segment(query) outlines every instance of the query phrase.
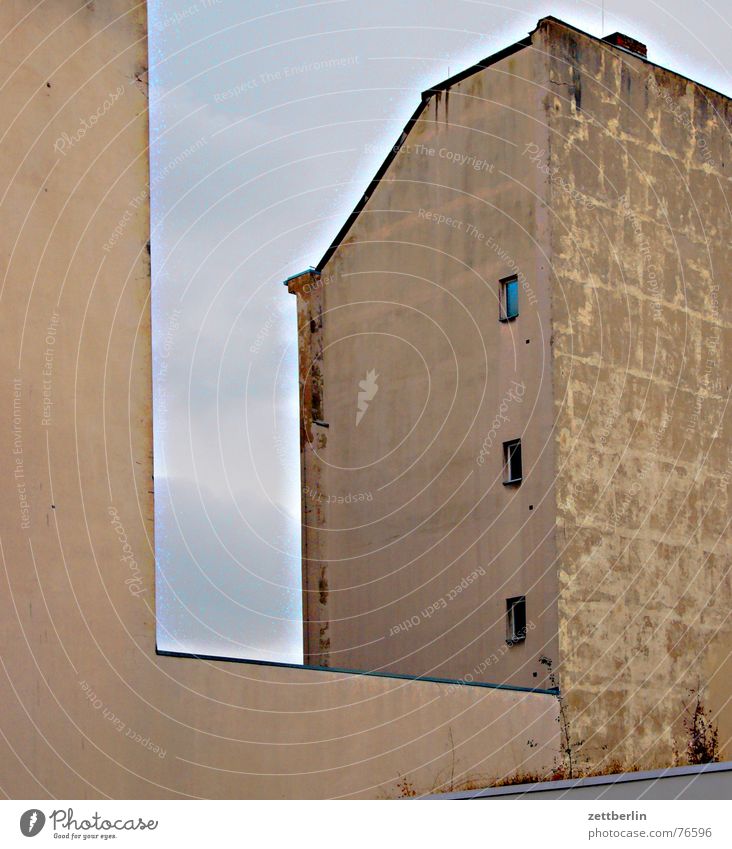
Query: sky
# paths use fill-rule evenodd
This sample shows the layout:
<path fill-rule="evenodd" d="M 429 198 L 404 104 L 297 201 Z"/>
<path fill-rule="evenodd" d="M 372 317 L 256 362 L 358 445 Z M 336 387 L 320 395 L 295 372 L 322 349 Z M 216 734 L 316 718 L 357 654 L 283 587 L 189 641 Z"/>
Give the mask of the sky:
<path fill-rule="evenodd" d="M 502 4 L 471 0 L 324 0 L 316 2 L 242 0 L 149 0 L 154 396 L 158 648 L 163 650 L 293 663 L 301 663 L 300 530 L 295 300 L 281 283 L 286 277 L 317 263 L 418 104 L 420 91 L 525 36 L 542 16 L 553 15 L 597 36 L 620 30 L 648 45 L 649 59 L 730 95 L 732 89 L 728 48 L 732 40 L 725 2 L 628 2 L 584 2 L 525 2 Z"/>

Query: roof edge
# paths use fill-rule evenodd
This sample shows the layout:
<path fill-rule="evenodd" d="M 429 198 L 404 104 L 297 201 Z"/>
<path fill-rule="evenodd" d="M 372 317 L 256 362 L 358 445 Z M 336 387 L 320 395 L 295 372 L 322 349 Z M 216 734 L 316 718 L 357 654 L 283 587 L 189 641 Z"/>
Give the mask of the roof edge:
<path fill-rule="evenodd" d="M 311 665 L 203 654 L 160 649 L 156 645 L 156 656 L 200 660 L 214 662 L 236 663 L 268 667 L 311 671 L 316 672 L 399 680 L 418 683 L 432 683 L 471 688 L 479 688 L 558 697 L 560 693 L 558 688 L 540 688 L 494 682 L 470 681 L 425 675 L 414 675 L 384 671 L 315 666 Z"/>
<path fill-rule="evenodd" d="M 648 65 L 674 75 L 691 83 L 699 88 L 711 93 L 728 101 L 732 100 L 732 96 L 724 93 L 679 72 L 651 60 L 647 57 L 619 45 L 606 41 L 604 37 L 594 35 L 576 26 L 552 15 L 540 18 L 535 28 L 531 31 L 530 36 L 537 32 L 545 22 L 557 24 L 592 40 L 612 51 L 617 51 L 633 57 Z"/>
<path fill-rule="evenodd" d="M 527 47 L 531 46 L 534 34 L 544 25 L 548 23 L 555 24 L 593 40 L 606 49 L 627 54 L 642 62 L 686 80 L 702 89 L 726 100 L 732 99 L 727 95 L 680 73 L 650 60 L 646 57 L 604 40 L 552 15 L 540 18 L 535 27 L 528 36 L 498 51 L 474 65 L 434 85 L 422 92 L 420 102 L 404 127 L 397 141 L 392 147 L 356 205 L 315 267 L 315 271 L 321 273 L 345 238 L 391 164 L 402 147 L 413 126 L 421 115 L 432 96 L 454 85 Z"/>
<path fill-rule="evenodd" d="M 500 50 L 470 67 L 438 83 L 422 92 L 419 104 L 405 125 L 397 141 L 391 148 L 387 156 L 368 185 L 364 193 L 315 267 L 316 272 L 321 272 L 345 238 L 391 164 L 401 149 L 413 126 L 421 115 L 432 96 L 510 56 L 522 49 L 531 45 L 531 35 L 530 35 Z"/>
<path fill-rule="evenodd" d="M 488 57 L 462 71 L 447 78 L 422 92 L 422 99 L 427 98 L 436 93 L 442 91 L 487 68 L 499 61 L 512 55 L 525 47 L 531 46 L 532 40 L 530 34 L 524 38 L 500 50 Z"/>

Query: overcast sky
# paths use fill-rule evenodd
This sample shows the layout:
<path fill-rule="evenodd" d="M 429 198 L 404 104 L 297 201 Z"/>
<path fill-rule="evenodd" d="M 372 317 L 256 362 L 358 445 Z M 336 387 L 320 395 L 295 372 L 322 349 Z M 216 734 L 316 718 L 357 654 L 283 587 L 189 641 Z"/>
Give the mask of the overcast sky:
<path fill-rule="evenodd" d="M 327 0 L 320 2 L 253 0 L 149 0 L 151 100 L 155 437 L 158 645 L 162 649 L 290 662 L 301 662 L 299 494 L 295 303 L 280 281 L 317 262 L 415 108 L 423 89 L 528 34 L 540 17 L 551 14 L 598 36 L 620 30 L 647 44 L 650 59 L 729 94 L 732 90 L 729 58 L 730 28 L 724 3 L 637 0 L 605 3 L 605 31 L 599 2 L 518 2 L 506 5 L 475 0 Z"/>

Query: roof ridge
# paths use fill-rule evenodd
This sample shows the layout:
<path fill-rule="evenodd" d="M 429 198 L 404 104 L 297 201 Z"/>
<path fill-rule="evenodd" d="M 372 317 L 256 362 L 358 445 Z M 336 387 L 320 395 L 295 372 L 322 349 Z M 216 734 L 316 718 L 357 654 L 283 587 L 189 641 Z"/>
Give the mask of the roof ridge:
<path fill-rule="evenodd" d="M 727 100 L 732 100 L 729 96 L 682 74 L 652 61 L 647 57 L 605 40 L 601 37 L 593 35 L 559 18 L 549 15 L 539 19 L 535 27 L 526 37 L 505 47 L 466 69 L 435 84 L 421 93 L 420 103 L 405 125 L 396 143 L 390 148 L 389 152 L 354 208 L 315 267 L 316 272 L 321 272 L 345 238 L 391 164 L 401 149 L 413 126 L 421 115 L 432 96 L 510 56 L 526 47 L 532 46 L 534 33 L 547 23 L 553 23 L 591 39 L 606 49 L 625 53 L 647 64 L 665 71 L 686 80 L 703 89 Z"/>
<path fill-rule="evenodd" d="M 526 47 L 531 46 L 532 40 L 530 35 L 502 49 L 464 70 L 438 83 L 422 92 L 419 104 L 405 125 L 397 141 L 389 150 L 388 154 L 347 219 L 316 266 L 316 271 L 321 272 L 353 225 L 389 167 L 399 152 L 413 126 L 421 115 L 433 94 L 443 91 L 455 84 L 489 67 L 496 62 L 508 57 Z"/>

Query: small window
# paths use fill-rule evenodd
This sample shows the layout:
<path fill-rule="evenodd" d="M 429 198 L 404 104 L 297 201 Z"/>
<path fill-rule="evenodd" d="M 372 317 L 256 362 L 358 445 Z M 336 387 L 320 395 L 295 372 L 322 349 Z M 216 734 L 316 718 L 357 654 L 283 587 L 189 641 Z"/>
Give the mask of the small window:
<path fill-rule="evenodd" d="M 508 644 L 512 645 L 524 641 L 526 637 L 526 600 L 524 595 L 507 599 L 507 635 L 506 640 Z"/>
<path fill-rule="evenodd" d="M 518 305 L 518 281 L 516 277 L 513 277 L 500 280 L 500 305 L 499 320 L 505 322 L 514 319 L 518 316 L 519 312 Z"/>
<path fill-rule="evenodd" d="M 522 464 L 521 443 L 521 439 L 517 439 L 503 443 L 504 457 L 504 485 L 519 484 L 522 479 Z"/>

